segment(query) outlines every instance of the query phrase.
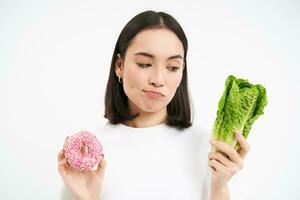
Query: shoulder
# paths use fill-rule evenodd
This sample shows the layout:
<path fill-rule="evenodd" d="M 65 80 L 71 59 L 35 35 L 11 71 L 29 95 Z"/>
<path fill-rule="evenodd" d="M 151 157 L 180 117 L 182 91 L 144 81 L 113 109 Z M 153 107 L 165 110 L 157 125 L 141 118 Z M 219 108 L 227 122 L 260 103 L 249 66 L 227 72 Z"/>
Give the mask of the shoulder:
<path fill-rule="evenodd" d="M 208 141 L 210 139 L 211 135 L 211 131 L 208 129 L 204 127 L 197 124 L 193 124 L 191 127 L 187 128 L 184 130 L 183 130 L 182 134 L 185 134 L 191 136 L 189 137 L 193 137 L 193 139 L 203 141 Z"/>
<path fill-rule="evenodd" d="M 94 131 L 98 134 L 101 134 L 106 132 L 114 128 L 116 125 L 114 125 L 107 123 L 101 123 L 103 124 L 99 124 L 94 127 Z"/>
<path fill-rule="evenodd" d="M 210 142 L 209 144 L 210 134 L 211 132 L 206 128 L 202 126 L 195 124 L 196 125 L 193 124 L 192 126 L 181 131 L 180 136 L 180 140 L 188 145 L 190 149 L 192 149 L 196 152 L 206 154 L 209 152 L 210 148 Z"/>
<path fill-rule="evenodd" d="M 108 140 L 111 141 L 117 140 L 118 141 L 122 139 L 125 135 L 123 134 L 124 132 L 124 128 L 118 124 L 102 123 L 103 124 L 99 124 L 95 126 L 94 125 L 93 131 L 97 137 L 101 139 L 101 140 L 108 141 Z"/>
<path fill-rule="evenodd" d="M 91 130 L 92 131 L 93 131 L 96 136 L 102 138 L 106 138 L 110 136 L 111 138 L 112 134 L 110 133 L 115 132 L 119 132 L 118 130 L 119 128 L 118 127 L 120 126 L 112 124 L 105 122 L 98 124 L 92 127 Z"/>

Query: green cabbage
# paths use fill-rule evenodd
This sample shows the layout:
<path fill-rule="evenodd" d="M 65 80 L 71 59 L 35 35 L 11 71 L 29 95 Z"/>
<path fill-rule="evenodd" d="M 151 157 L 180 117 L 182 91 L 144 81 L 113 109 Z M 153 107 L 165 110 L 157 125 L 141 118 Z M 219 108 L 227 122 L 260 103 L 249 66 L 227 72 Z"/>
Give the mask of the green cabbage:
<path fill-rule="evenodd" d="M 247 138 L 252 125 L 256 119 L 264 113 L 263 110 L 267 104 L 267 100 L 266 91 L 265 87 L 259 84 L 255 85 L 248 82 L 248 80 L 234 78 L 231 74 L 227 79 L 225 85 L 225 89 L 221 98 L 219 101 L 218 106 L 217 115 L 214 123 L 212 135 L 212 139 L 222 141 L 228 144 L 238 150 L 239 146 L 235 138 L 235 132 L 238 131 L 246 138 Z"/>

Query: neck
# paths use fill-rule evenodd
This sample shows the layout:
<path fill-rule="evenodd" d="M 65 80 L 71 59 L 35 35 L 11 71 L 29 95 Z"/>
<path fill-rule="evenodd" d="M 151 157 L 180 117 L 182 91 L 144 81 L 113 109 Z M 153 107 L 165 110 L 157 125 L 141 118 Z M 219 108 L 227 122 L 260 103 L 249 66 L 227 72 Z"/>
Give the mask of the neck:
<path fill-rule="evenodd" d="M 144 128 L 158 125 L 162 123 L 166 122 L 167 111 L 166 108 L 163 108 L 163 109 L 157 112 L 145 112 L 140 110 L 138 111 L 139 115 L 139 116 L 134 119 L 133 120 L 124 122 L 124 124 L 131 127 L 140 128 Z M 135 113 L 137 113 L 136 111 Z"/>

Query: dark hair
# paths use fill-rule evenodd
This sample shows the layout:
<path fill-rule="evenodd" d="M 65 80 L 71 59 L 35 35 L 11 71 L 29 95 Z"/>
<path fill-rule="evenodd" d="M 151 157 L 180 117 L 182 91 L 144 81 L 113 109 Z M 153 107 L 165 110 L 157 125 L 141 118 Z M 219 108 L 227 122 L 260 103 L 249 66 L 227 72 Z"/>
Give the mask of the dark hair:
<path fill-rule="evenodd" d="M 165 28 L 174 32 L 181 41 L 184 48 L 184 66 L 182 80 L 173 98 L 167 106 L 167 125 L 181 129 L 190 127 L 192 125 L 191 106 L 188 89 L 187 66 L 186 58 L 188 47 L 188 43 L 184 31 L 176 20 L 168 14 L 163 12 L 157 12 L 149 10 L 141 13 L 132 18 L 125 26 L 119 35 L 112 58 L 110 72 L 107 84 L 105 98 L 105 112 L 104 117 L 108 119 L 110 124 L 116 124 L 136 118 L 139 114 L 131 115 L 128 108 L 128 98 L 124 92 L 123 85 L 118 82 L 118 78 L 115 73 L 115 65 L 118 53 L 123 59 L 131 42 L 136 35 L 143 30 L 148 29 L 158 29 Z"/>

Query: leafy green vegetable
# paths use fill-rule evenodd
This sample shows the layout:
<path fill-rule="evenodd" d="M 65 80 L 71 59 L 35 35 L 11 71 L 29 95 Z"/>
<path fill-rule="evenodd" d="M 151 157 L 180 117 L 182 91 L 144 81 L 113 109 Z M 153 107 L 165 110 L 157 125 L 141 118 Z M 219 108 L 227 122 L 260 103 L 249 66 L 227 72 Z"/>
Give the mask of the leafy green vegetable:
<path fill-rule="evenodd" d="M 239 145 L 235 138 L 235 132 L 238 131 L 242 133 L 245 138 L 247 138 L 252 125 L 256 119 L 264 113 L 263 110 L 267 103 L 266 89 L 260 84 L 255 85 L 248 82 L 248 80 L 234 78 L 231 74 L 227 79 L 225 85 L 225 89 L 221 98 L 218 104 L 218 109 L 216 119 L 213 128 L 212 139 L 222 141 L 230 145 L 238 151 Z"/>

